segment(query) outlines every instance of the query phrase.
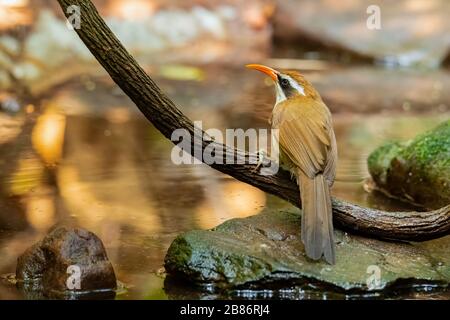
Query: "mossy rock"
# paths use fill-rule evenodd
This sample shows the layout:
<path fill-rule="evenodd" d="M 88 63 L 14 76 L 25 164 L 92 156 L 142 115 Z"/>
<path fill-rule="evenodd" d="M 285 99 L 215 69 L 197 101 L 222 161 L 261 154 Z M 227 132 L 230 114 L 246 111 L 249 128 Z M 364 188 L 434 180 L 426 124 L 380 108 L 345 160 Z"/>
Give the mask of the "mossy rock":
<path fill-rule="evenodd" d="M 337 264 L 330 265 L 323 261 L 315 262 L 307 258 L 304 253 L 304 248 L 300 240 L 300 211 L 293 208 L 288 211 L 268 211 L 248 218 L 232 219 L 211 230 L 197 230 L 188 232 L 177 237 L 170 246 L 165 259 L 165 267 L 169 275 L 187 280 L 199 285 L 211 284 L 224 290 L 256 285 L 262 288 L 277 281 L 292 284 L 300 282 L 316 283 L 332 290 L 343 291 L 354 290 L 367 291 L 391 289 L 400 283 L 407 282 L 413 284 L 428 282 L 447 286 L 450 282 L 450 256 L 439 249 L 450 245 L 450 237 L 427 242 L 427 245 L 386 242 L 347 234 L 336 230 L 337 250 Z M 380 276 L 377 281 L 368 283 L 373 273 L 379 271 Z"/>
<path fill-rule="evenodd" d="M 450 119 L 432 130 L 404 143 L 395 142 L 384 145 L 375 150 L 368 158 L 368 167 L 371 175 L 378 188 L 390 195 L 429 208 L 437 208 L 442 207 L 450 203 Z"/>

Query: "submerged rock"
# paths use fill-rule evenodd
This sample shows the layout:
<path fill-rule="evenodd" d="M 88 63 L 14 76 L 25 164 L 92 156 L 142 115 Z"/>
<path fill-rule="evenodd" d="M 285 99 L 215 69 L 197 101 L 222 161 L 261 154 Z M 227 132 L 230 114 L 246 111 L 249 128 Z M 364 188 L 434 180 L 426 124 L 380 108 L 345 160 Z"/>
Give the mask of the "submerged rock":
<path fill-rule="evenodd" d="M 378 148 L 369 156 L 368 161 L 369 171 L 378 188 L 396 197 L 431 208 L 438 208 L 446 205 L 450 203 L 450 120 L 443 123 L 433 130 L 423 134 L 410 141 L 403 143 L 395 142 L 387 144 Z"/>
<path fill-rule="evenodd" d="M 169 275 L 185 279 L 200 285 L 209 284 L 226 289 L 243 288 L 256 285 L 263 288 L 269 283 L 287 281 L 288 286 L 301 281 L 323 285 L 334 290 L 380 290 L 394 287 L 400 283 L 431 283 L 446 286 L 450 283 L 450 256 L 434 249 L 431 240 L 428 246 L 394 243 L 365 238 L 336 231 L 337 249 L 337 264 L 330 265 L 322 261 L 316 262 L 309 260 L 304 253 L 304 248 L 300 240 L 300 213 L 295 209 L 288 211 L 267 212 L 247 218 L 230 220 L 211 230 L 203 231 L 191 231 L 177 237 L 170 246 L 165 259 L 165 267 Z M 439 239 L 438 248 L 442 247 L 442 241 L 450 245 L 450 237 Z"/>
<path fill-rule="evenodd" d="M 108 258 L 104 247 L 100 239 L 94 233 L 81 229 L 72 229 L 60 227 L 53 230 L 40 241 L 25 251 L 18 259 L 16 274 L 17 282 L 27 291 L 36 292 L 36 295 L 53 296 L 57 293 L 62 294 L 102 292 L 112 292 L 116 287 L 116 279 L 113 267 Z"/>

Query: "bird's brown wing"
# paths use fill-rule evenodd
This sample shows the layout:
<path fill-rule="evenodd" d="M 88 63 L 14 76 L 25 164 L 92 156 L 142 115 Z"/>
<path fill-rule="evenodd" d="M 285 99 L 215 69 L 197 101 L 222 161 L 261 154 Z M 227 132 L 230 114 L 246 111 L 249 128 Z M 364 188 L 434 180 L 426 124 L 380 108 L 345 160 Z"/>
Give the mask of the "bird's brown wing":
<path fill-rule="evenodd" d="M 330 139 L 331 145 L 328 151 L 327 159 L 327 163 L 324 171 L 324 175 L 330 187 L 333 185 L 336 174 L 337 160 L 338 159 L 337 148 L 336 140 L 334 130 L 332 129 L 332 125 L 330 122 L 329 128 L 331 128 L 329 131 L 330 135 Z"/>
<path fill-rule="evenodd" d="M 334 180 L 335 160 L 333 155 L 336 143 L 335 143 L 330 114 L 325 105 L 321 102 L 306 105 L 302 105 L 293 101 L 278 104 L 273 112 L 272 123 L 272 127 L 279 129 L 279 141 L 281 150 L 288 156 L 295 166 L 299 168 L 305 175 L 312 179 L 320 172 L 323 172 L 327 180 Z"/>
<path fill-rule="evenodd" d="M 334 178 L 336 162 L 335 142 L 330 113 L 326 106 L 320 101 L 309 103 L 297 103 L 293 100 L 278 104 L 275 108 L 272 119 L 272 128 L 279 128 L 279 142 L 280 148 L 289 158 L 296 168 L 291 169 L 296 176 L 299 185 L 302 205 L 301 239 L 304 244 L 307 256 L 315 260 L 320 259 L 323 254 L 327 262 L 335 263 L 335 249 L 332 216 L 332 207 L 329 188 Z"/>

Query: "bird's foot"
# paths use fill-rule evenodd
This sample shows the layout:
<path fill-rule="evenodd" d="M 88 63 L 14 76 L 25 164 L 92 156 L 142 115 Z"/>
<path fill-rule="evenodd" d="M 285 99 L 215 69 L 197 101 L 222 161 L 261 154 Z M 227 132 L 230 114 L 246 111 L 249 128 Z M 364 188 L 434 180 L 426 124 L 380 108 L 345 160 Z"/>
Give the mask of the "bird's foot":
<path fill-rule="evenodd" d="M 271 162 L 275 161 L 275 160 L 269 157 L 266 150 L 262 149 L 261 149 L 257 151 L 258 159 L 256 166 L 252 171 L 253 172 L 258 172 L 260 168 L 271 163 Z"/>
<path fill-rule="evenodd" d="M 261 166 L 264 162 L 265 154 L 267 154 L 265 150 L 263 149 L 261 149 L 257 151 L 257 155 L 258 159 L 256 167 L 252 170 L 253 173 L 257 172 Z"/>

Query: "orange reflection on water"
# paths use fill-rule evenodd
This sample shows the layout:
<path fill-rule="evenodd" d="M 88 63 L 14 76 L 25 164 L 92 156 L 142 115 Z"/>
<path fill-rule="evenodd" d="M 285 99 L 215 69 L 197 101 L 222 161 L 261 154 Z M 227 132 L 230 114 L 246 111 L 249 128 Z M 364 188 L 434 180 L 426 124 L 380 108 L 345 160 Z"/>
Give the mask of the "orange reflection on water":
<path fill-rule="evenodd" d="M 27 199 L 26 208 L 26 213 L 27 221 L 36 229 L 40 231 L 44 231 L 50 228 L 55 222 L 55 209 L 54 198 L 51 194 L 47 193 L 47 195 L 33 196 Z"/>
<path fill-rule="evenodd" d="M 55 165 L 60 160 L 64 141 L 64 136 L 66 121 L 66 117 L 63 115 L 50 110 L 39 117 L 32 133 L 32 141 L 35 149 L 48 165 Z"/>
<path fill-rule="evenodd" d="M 98 232 L 101 239 L 110 239 L 115 237 L 108 233 L 112 230 L 117 230 L 123 225 L 143 233 L 148 234 L 161 230 L 161 222 L 152 204 L 146 197 L 139 188 L 138 176 L 132 172 L 104 181 L 85 181 L 80 175 L 78 168 L 71 165 L 59 166 L 58 176 L 57 177 L 61 195 L 69 212 L 84 228 Z"/>
<path fill-rule="evenodd" d="M 40 160 L 33 154 L 29 152 L 20 155 L 20 157 L 17 161 L 17 168 L 11 175 L 4 183 L 6 183 L 6 188 L 11 195 L 18 196 L 25 195 L 39 186 L 43 182 L 44 178 L 44 169 Z"/>
<path fill-rule="evenodd" d="M 241 182 L 233 181 L 228 183 L 224 186 L 224 190 L 225 196 L 224 201 L 229 210 L 239 217 L 243 217 L 253 215 L 259 213 L 265 205 L 266 201 L 266 197 L 265 193 L 258 189 L 247 184 Z"/>
<path fill-rule="evenodd" d="M 209 190 L 214 189 L 213 196 L 211 197 L 207 197 L 200 207 L 196 211 L 199 227 L 206 229 L 212 228 L 225 221 L 232 218 L 247 217 L 261 212 L 266 203 L 266 194 L 260 190 L 247 184 L 237 181 L 230 181 L 226 183 L 213 186 L 208 186 Z"/>

